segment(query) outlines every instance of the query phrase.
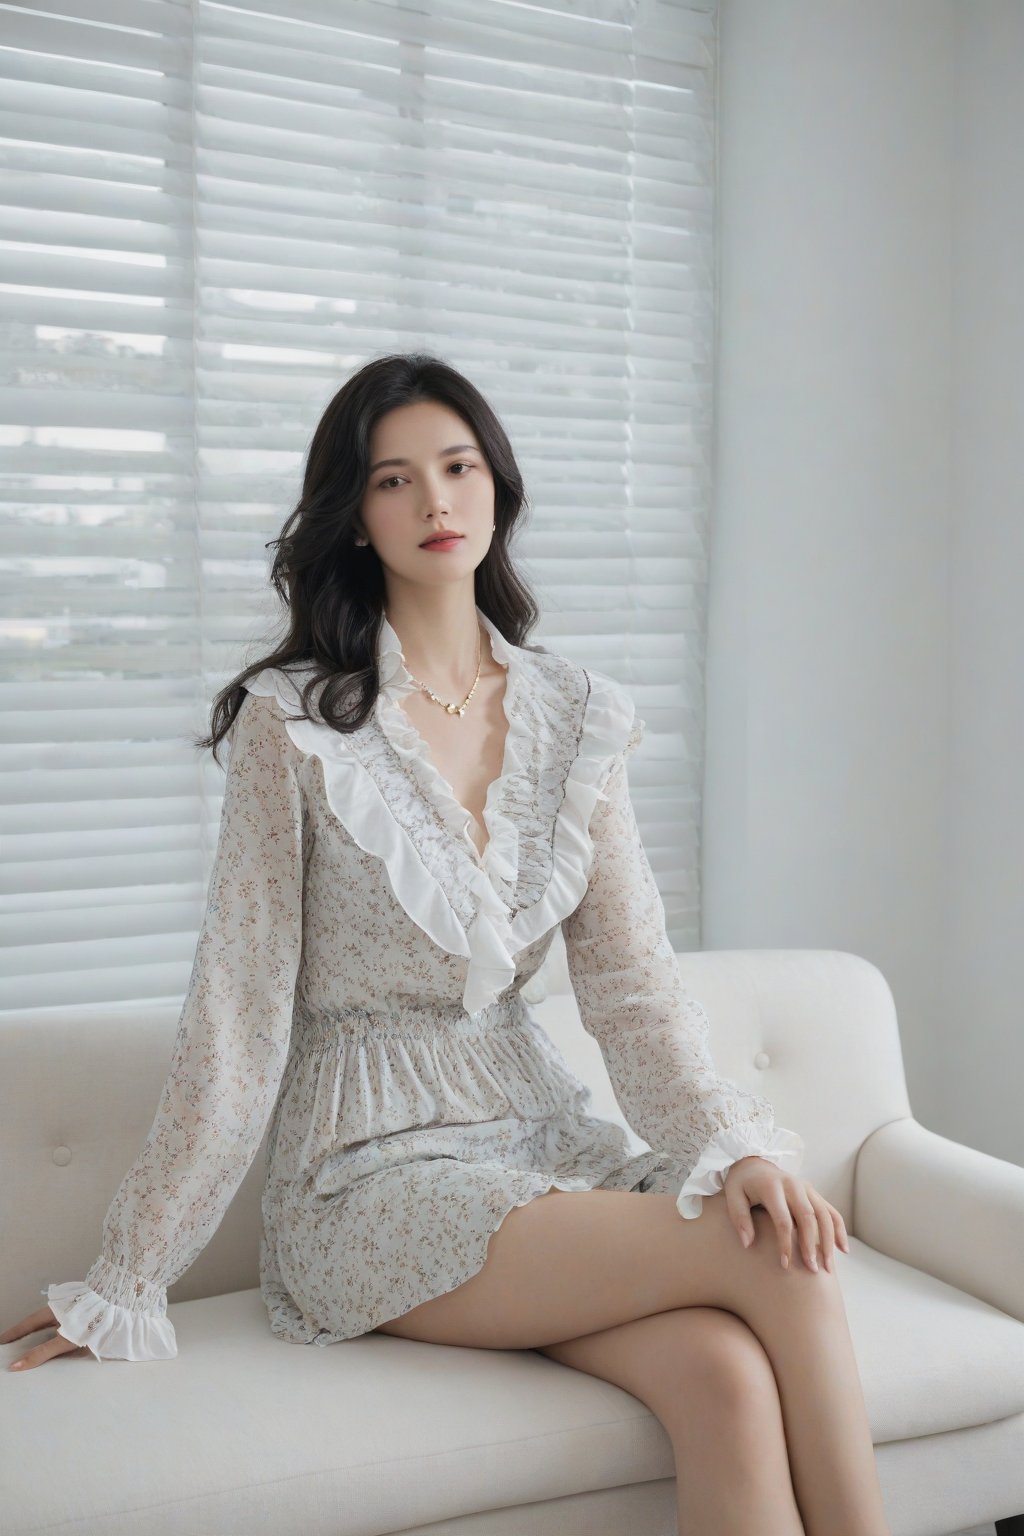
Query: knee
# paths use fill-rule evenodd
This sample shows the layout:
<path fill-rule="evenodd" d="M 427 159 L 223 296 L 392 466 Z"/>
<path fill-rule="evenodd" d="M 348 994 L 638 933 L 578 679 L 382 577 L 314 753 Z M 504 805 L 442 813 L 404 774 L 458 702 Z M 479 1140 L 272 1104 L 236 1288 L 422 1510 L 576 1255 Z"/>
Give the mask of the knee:
<path fill-rule="evenodd" d="M 713 1418 L 719 1426 L 725 1421 L 733 1431 L 748 1421 L 752 1424 L 762 1423 L 766 1409 L 775 1412 L 779 1403 L 777 1382 L 772 1364 L 762 1344 L 745 1322 L 732 1312 L 712 1307 L 686 1308 L 680 1313 L 688 1322 L 674 1365 L 675 1400 L 681 1414 Z"/>
<path fill-rule="evenodd" d="M 702 1308 L 703 1322 L 695 1341 L 696 1366 L 702 1379 L 727 1401 L 740 1402 L 752 1392 L 769 1385 L 775 1389 L 774 1371 L 764 1347 L 748 1325 L 734 1313 L 719 1308 Z"/>

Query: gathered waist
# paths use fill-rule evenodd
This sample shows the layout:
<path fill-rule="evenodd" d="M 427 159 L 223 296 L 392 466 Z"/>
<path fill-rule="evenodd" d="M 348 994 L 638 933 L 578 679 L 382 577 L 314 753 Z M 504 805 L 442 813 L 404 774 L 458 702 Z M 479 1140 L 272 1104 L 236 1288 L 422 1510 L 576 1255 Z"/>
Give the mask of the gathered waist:
<path fill-rule="evenodd" d="M 389 1000 L 367 1007 L 312 1005 L 297 997 L 293 1009 L 293 1048 L 308 1049 L 325 1042 L 336 1041 L 341 1034 L 358 1038 L 366 1035 L 433 1036 L 439 1033 L 472 1036 L 508 1028 L 529 1018 L 528 1006 L 518 990 L 502 995 L 471 1016 L 460 1003 L 445 1003 L 439 1000 L 401 1001 Z"/>

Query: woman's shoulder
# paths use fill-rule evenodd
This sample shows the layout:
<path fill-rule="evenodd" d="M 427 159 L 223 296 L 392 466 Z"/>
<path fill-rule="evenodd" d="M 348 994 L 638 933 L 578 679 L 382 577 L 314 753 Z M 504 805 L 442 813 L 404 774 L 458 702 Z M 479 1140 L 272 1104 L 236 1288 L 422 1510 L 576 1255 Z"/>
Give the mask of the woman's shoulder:
<path fill-rule="evenodd" d="M 563 692 L 575 697 L 585 704 L 593 700 L 597 706 L 612 706 L 631 715 L 635 708 L 628 688 L 608 673 L 589 663 L 584 663 L 554 648 L 538 646 L 533 648 L 521 648 L 521 653 L 536 671 Z"/>
<path fill-rule="evenodd" d="M 322 669 L 303 663 L 292 663 L 285 667 L 268 667 L 245 679 L 243 685 L 246 691 L 243 707 L 258 718 L 276 718 L 289 727 L 319 723 L 320 719 L 317 702 L 327 678 Z"/>
<path fill-rule="evenodd" d="M 547 683 L 557 688 L 559 692 L 585 700 L 590 689 L 590 678 L 595 675 L 594 669 L 552 645 L 534 643 L 516 648 L 522 666 L 541 683 Z"/>
<path fill-rule="evenodd" d="M 231 758 L 237 760 L 238 754 L 296 767 L 305 754 L 295 739 L 295 717 L 302 713 L 300 680 L 281 669 L 266 669 L 243 682 L 243 694 L 226 736 Z"/>
<path fill-rule="evenodd" d="M 567 698 L 573 707 L 570 714 L 579 732 L 579 752 L 602 759 L 619 752 L 631 753 L 640 744 L 645 722 L 639 717 L 635 701 L 628 687 L 601 669 L 549 647 L 520 648 L 520 654 L 535 674 L 535 695 L 547 692 L 563 715 Z"/>
<path fill-rule="evenodd" d="M 290 664 L 286 667 L 266 667 L 244 680 L 243 685 L 250 697 L 273 700 L 280 706 L 301 705 L 303 690 L 316 669 L 309 665 Z"/>

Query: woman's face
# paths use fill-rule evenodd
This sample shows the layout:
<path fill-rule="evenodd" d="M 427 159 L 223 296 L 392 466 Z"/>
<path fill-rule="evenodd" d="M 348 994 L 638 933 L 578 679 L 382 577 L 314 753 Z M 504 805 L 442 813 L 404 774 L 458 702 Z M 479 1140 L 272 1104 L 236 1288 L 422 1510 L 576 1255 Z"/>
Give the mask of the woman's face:
<path fill-rule="evenodd" d="M 410 582 L 434 585 L 470 579 L 485 555 L 494 533 L 494 484 L 489 465 L 469 425 L 448 407 L 433 401 L 423 401 L 391 410 L 376 423 L 370 438 L 370 472 L 360 509 L 362 530 L 390 575 Z M 464 536 L 453 545 L 433 551 L 421 546 L 424 540 L 438 531 L 451 531 Z"/>

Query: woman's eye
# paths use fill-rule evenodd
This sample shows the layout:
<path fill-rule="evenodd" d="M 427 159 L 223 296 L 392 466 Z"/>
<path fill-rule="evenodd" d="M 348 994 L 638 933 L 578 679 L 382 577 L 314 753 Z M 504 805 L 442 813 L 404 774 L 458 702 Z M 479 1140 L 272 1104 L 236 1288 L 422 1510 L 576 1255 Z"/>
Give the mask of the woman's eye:
<path fill-rule="evenodd" d="M 458 468 L 473 469 L 473 465 L 463 461 L 457 461 L 448 467 L 451 468 Z M 384 489 L 393 481 L 398 480 L 402 477 L 396 476 L 392 476 L 379 483 L 379 488 Z M 461 475 L 456 478 L 465 478 Z"/>

